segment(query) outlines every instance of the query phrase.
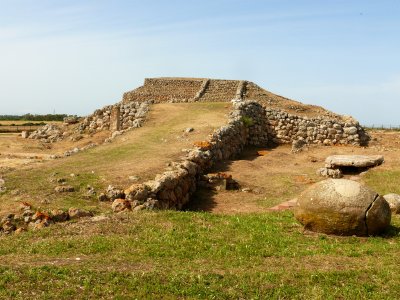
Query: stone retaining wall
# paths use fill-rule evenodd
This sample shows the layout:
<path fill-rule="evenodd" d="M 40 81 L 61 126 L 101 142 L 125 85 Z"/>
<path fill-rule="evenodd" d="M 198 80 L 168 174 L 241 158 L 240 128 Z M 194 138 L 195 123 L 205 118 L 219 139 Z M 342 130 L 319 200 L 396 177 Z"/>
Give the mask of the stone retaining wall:
<path fill-rule="evenodd" d="M 51 143 L 60 141 L 67 137 L 78 140 L 80 135 L 86 133 L 93 133 L 105 130 L 115 131 L 124 130 L 141 127 L 149 110 L 150 102 L 142 102 L 118 103 L 114 105 L 109 105 L 97 110 L 92 114 L 79 121 L 77 125 L 73 124 L 65 124 L 61 126 L 48 124 L 31 133 L 28 138 L 41 140 L 42 142 Z"/>
<path fill-rule="evenodd" d="M 110 106 L 106 106 L 101 109 L 96 110 L 93 114 L 88 116 L 83 119 L 78 128 L 81 133 L 87 131 L 91 133 L 103 130 L 110 130 L 110 123 L 117 124 L 116 126 L 118 128 L 111 128 L 113 130 L 125 130 L 125 129 L 141 127 L 144 121 L 144 119 L 149 109 L 150 102 L 131 102 L 129 103 L 119 103 L 115 105 Z M 119 118 L 119 121 L 115 120 L 112 120 L 112 111 L 115 118 Z"/>
<path fill-rule="evenodd" d="M 281 144 L 290 143 L 297 140 L 303 140 L 308 144 L 323 144 L 327 145 L 342 144 L 364 145 L 368 142 L 369 138 L 367 134 L 357 121 L 349 117 L 343 121 L 339 120 L 322 118 L 310 118 L 292 115 L 282 111 L 269 109 L 267 107 L 266 112 L 266 128 L 271 141 L 277 144 Z"/>
<path fill-rule="evenodd" d="M 163 78 L 146 78 L 143 86 L 129 92 L 124 93 L 122 102 L 127 103 L 134 101 L 146 101 L 150 100 L 155 103 L 170 102 L 189 102 L 194 101 L 196 94 L 200 91 L 203 84 L 203 79 L 195 79 Z"/>
<path fill-rule="evenodd" d="M 196 146 L 185 155 L 180 161 L 173 163 L 171 167 L 161 174 L 157 175 L 154 180 L 141 184 L 136 184 L 125 190 L 124 195 L 126 199 L 124 203 L 129 202 L 128 206 L 134 209 L 152 208 L 169 209 L 180 209 L 189 201 L 190 197 L 196 190 L 197 183 L 206 172 L 218 161 L 231 159 L 239 155 L 247 144 L 255 144 L 259 143 L 265 146 L 268 140 L 264 131 L 259 130 L 264 123 L 265 115 L 265 109 L 256 102 L 248 101 L 242 102 L 234 103 L 234 110 L 230 114 L 228 124 L 213 132 L 206 141 L 196 143 Z M 245 120 L 253 120 L 251 123 Z M 116 201 L 122 202 L 120 198 Z"/>

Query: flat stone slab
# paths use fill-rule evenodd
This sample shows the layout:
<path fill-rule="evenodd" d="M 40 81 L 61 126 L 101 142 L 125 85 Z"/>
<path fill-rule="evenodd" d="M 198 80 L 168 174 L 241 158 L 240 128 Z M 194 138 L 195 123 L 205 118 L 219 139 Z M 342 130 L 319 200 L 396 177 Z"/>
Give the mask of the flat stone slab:
<path fill-rule="evenodd" d="M 333 169 L 343 167 L 353 167 L 362 168 L 373 167 L 382 164 L 384 161 L 384 157 L 381 155 L 374 155 L 370 156 L 362 155 L 334 155 L 326 158 L 325 163 L 325 167 Z"/>

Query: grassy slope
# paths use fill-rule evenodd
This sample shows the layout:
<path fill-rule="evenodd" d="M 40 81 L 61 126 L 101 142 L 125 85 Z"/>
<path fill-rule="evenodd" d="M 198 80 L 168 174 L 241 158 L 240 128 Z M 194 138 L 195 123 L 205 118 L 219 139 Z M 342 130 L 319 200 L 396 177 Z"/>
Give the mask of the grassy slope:
<path fill-rule="evenodd" d="M 341 298 L 345 299 L 364 298 L 376 299 L 395 298 L 400 294 L 398 266 L 400 262 L 399 253 L 399 217 L 394 218 L 393 226 L 385 237 L 361 238 L 305 234 L 290 212 L 228 216 L 203 213 L 167 212 L 144 212 L 133 214 L 113 216 L 111 220 L 95 223 L 88 222 L 54 226 L 37 232 L 30 232 L 15 236 L 0 238 L 0 296 L 14 298 L 70 299 L 105 298 L 130 299 L 135 298 L 194 298 L 227 299 L 238 298 L 251 299 L 281 298 L 294 299 L 326 298 L 330 299 Z"/>
<path fill-rule="evenodd" d="M 41 165 L 15 170 L 5 175 L 8 191 L 0 197 L 0 210 L 5 211 L 11 207 L 15 201 L 28 201 L 37 206 L 65 208 L 72 206 L 77 206 L 95 210 L 101 208 L 94 196 L 89 200 L 83 198 L 87 184 L 93 186 L 98 191 L 102 191 L 110 184 L 126 188 L 130 183 L 128 179 L 129 175 L 139 175 L 143 180 L 152 179 L 156 173 L 165 169 L 166 163 L 182 155 L 181 149 L 191 147 L 194 139 L 203 139 L 216 128 L 226 123 L 226 114 L 230 108 L 226 103 L 195 103 L 193 104 L 165 104 L 153 106 L 148 121 L 144 127 L 133 130 L 122 136 L 112 143 L 94 148 L 63 159 L 47 162 Z M 67 178 L 67 184 L 75 186 L 76 192 L 65 195 L 58 195 L 54 193 L 54 188 L 57 184 L 50 181 L 59 178 Z M 182 131 L 188 127 L 195 127 L 195 132 L 184 137 Z M 19 190 L 19 195 L 13 197 L 12 190 Z M 49 200 L 49 204 L 42 204 L 43 199 Z M 80 175 L 71 178 L 70 174 Z"/>

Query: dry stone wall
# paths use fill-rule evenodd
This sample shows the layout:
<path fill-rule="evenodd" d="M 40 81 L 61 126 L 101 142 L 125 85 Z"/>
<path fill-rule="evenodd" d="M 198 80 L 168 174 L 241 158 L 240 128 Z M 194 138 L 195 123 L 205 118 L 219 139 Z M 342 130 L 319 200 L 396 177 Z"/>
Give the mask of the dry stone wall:
<path fill-rule="evenodd" d="M 46 125 L 31 133 L 28 137 L 31 139 L 37 139 L 47 143 L 51 143 L 60 141 L 69 136 L 74 141 L 78 140 L 83 137 L 79 135 L 86 133 L 94 133 L 105 130 L 110 130 L 114 133 L 133 128 L 137 128 L 142 126 L 149 109 L 151 102 L 147 101 L 143 102 L 118 103 L 114 105 L 109 105 L 97 110 L 92 114 L 82 119 L 77 125 L 72 124 L 57 125 L 51 124 Z"/>
<path fill-rule="evenodd" d="M 180 161 L 173 163 L 171 167 L 161 174 L 157 175 L 154 180 L 141 184 L 135 184 L 124 191 L 125 202 L 120 199 L 116 199 L 113 207 L 121 209 L 121 203 L 126 204 L 126 208 L 137 210 L 146 208 L 173 209 L 181 209 L 189 200 L 191 195 L 196 191 L 197 183 L 207 171 L 218 161 L 231 159 L 240 154 L 246 145 L 260 143 L 264 145 L 268 142 L 267 137 L 262 130 L 258 131 L 257 127 L 264 123 L 265 115 L 265 110 L 262 106 L 255 102 L 247 101 L 249 102 L 238 102 L 234 103 L 234 109 L 230 114 L 228 124 L 213 132 L 206 141 L 196 143 L 196 147 L 190 150 Z M 245 120 L 253 120 L 253 123 L 249 123 Z M 259 132 L 260 136 L 256 137 Z"/>
<path fill-rule="evenodd" d="M 210 80 L 210 82 L 202 97 L 201 96 L 200 101 L 205 102 L 226 102 L 236 98 L 238 87 L 241 81 L 233 80 Z"/>
<path fill-rule="evenodd" d="M 146 101 L 150 100 L 155 103 L 168 102 L 192 102 L 203 85 L 203 79 L 187 79 L 171 78 L 173 79 L 165 78 L 146 78 L 143 86 L 132 91 L 128 92 L 123 95 L 123 102 L 128 103 L 134 101 Z"/>
<path fill-rule="evenodd" d="M 271 141 L 277 144 L 291 143 L 298 140 L 304 140 L 308 144 L 322 144 L 327 145 L 342 144 L 365 145 L 369 139 L 368 135 L 358 122 L 350 117 L 344 120 L 320 118 L 310 118 L 292 115 L 282 111 L 269 109 L 267 107 L 266 112 L 266 128 Z"/>
<path fill-rule="evenodd" d="M 97 110 L 91 115 L 87 116 L 80 124 L 78 130 L 82 133 L 86 131 L 91 133 L 103 130 L 110 130 L 110 124 L 117 124 L 115 128 L 111 128 L 113 131 L 118 130 L 125 130 L 130 128 L 134 128 L 141 127 L 149 110 L 150 102 L 131 102 L 129 103 L 119 103 L 115 105 L 111 106 L 105 106 L 104 108 Z M 112 120 L 112 114 L 114 118 L 119 118 L 119 120 Z"/>

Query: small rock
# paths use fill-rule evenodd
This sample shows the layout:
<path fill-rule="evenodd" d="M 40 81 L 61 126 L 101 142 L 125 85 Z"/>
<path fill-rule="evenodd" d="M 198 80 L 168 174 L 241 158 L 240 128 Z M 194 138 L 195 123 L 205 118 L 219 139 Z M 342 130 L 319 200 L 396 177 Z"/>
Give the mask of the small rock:
<path fill-rule="evenodd" d="M 23 139 L 27 139 L 29 136 L 29 132 L 27 131 L 23 131 L 21 132 L 21 136 Z"/>
<path fill-rule="evenodd" d="M 64 178 L 58 178 L 56 181 L 57 183 L 62 184 L 66 182 L 66 179 Z"/>
<path fill-rule="evenodd" d="M 70 208 L 68 211 L 69 218 L 72 219 L 76 219 L 86 217 L 91 217 L 92 215 L 92 213 L 86 210 L 82 209 L 74 208 Z"/>
<path fill-rule="evenodd" d="M 114 131 L 111 136 L 111 139 L 113 139 L 117 137 L 118 136 L 122 135 L 122 132 L 120 131 Z"/>
<path fill-rule="evenodd" d="M 110 201 L 110 200 L 107 196 L 106 194 L 102 193 L 98 196 L 98 200 L 102 202 L 106 201 Z"/>
<path fill-rule="evenodd" d="M 334 169 L 326 168 L 327 167 L 318 169 L 316 173 L 321 176 L 326 177 L 335 178 L 339 178 L 343 177 L 342 171 L 339 169 Z"/>
<path fill-rule="evenodd" d="M 114 200 L 120 198 L 125 198 L 124 190 L 116 188 L 110 185 L 109 185 L 106 192 L 107 197 L 111 200 Z"/>
<path fill-rule="evenodd" d="M 87 189 L 86 195 L 89 196 L 94 196 L 96 194 L 95 190 L 92 186 L 89 185 L 88 184 Z"/>
<path fill-rule="evenodd" d="M 400 195 L 393 193 L 385 195 L 383 197 L 388 203 L 393 214 L 400 214 Z"/>
<path fill-rule="evenodd" d="M 115 212 L 120 212 L 125 210 L 129 210 L 131 209 L 131 205 L 130 201 L 123 199 L 116 199 L 112 204 L 112 210 Z"/>
<path fill-rule="evenodd" d="M 31 220 L 35 222 L 40 221 L 45 221 L 49 222 L 51 220 L 50 216 L 46 213 L 40 212 L 42 211 L 38 211 L 32 216 Z"/>
<path fill-rule="evenodd" d="M 129 180 L 132 181 L 138 181 L 140 178 L 137 176 L 129 176 Z"/>
<path fill-rule="evenodd" d="M 8 221 L 13 221 L 15 217 L 15 215 L 13 214 L 10 214 L 6 215 L 6 216 L 2 218 L 1 223 L 4 223 Z"/>
<path fill-rule="evenodd" d="M 190 127 L 189 127 L 185 129 L 185 133 L 189 133 L 194 131 L 194 128 Z"/>
<path fill-rule="evenodd" d="M 22 212 L 26 211 L 31 210 L 32 206 L 30 203 L 26 202 L 21 202 L 19 205 L 19 211 L 24 211 Z"/>
<path fill-rule="evenodd" d="M 68 220 L 69 216 L 70 215 L 66 212 L 62 210 L 58 209 L 55 209 L 50 212 L 50 213 L 54 222 L 64 222 Z"/>
<path fill-rule="evenodd" d="M 67 186 L 58 186 L 55 188 L 55 192 L 59 193 L 70 192 L 74 192 L 75 190 L 73 186 L 65 185 Z"/>
<path fill-rule="evenodd" d="M 146 205 L 143 204 L 141 205 L 136 206 L 133 210 L 135 211 L 139 211 L 144 210 L 147 208 Z"/>
<path fill-rule="evenodd" d="M 16 230 L 16 226 L 14 225 L 12 221 L 7 221 L 3 223 L 2 228 L 6 234 L 9 234 Z"/>
<path fill-rule="evenodd" d="M 49 222 L 43 221 L 39 221 L 41 222 L 31 223 L 28 225 L 33 226 L 34 231 L 35 230 L 39 230 L 49 226 L 50 224 Z M 34 225 L 31 225 L 32 224 Z"/>
<path fill-rule="evenodd" d="M 15 234 L 21 234 L 21 233 L 26 231 L 26 229 L 22 227 L 20 227 L 15 230 Z"/>

